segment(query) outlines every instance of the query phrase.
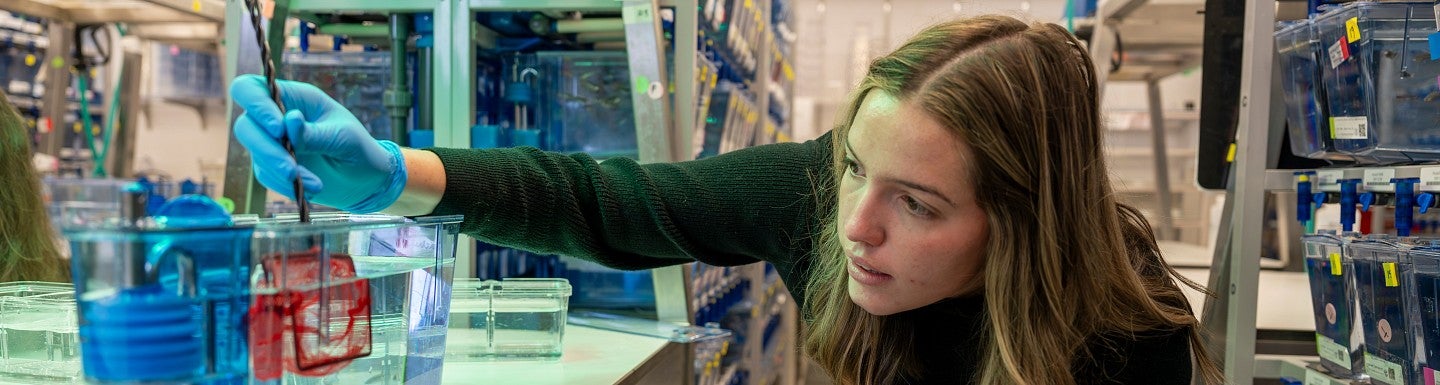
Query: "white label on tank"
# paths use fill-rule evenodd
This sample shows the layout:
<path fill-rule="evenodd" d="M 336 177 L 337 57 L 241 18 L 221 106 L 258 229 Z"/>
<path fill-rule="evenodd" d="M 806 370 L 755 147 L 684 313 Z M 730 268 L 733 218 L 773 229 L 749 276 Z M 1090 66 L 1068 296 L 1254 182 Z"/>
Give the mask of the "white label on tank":
<path fill-rule="evenodd" d="M 1324 360 L 1329 361 L 1346 369 L 1351 369 L 1351 362 L 1348 348 L 1338 343 L 1332 339 L 1316 332 L 1316 338 L 1319 357 Z"/>
<path fill-rule="evenodd" d="M 1328 376 L 1312 369 L 1306 368 L 1306 376 L 1304 385 L 1330 385 L 1331 381 Z"/>
<path fill-rule="evenodd" d="M 1357 117 L 1331 117 L 1331 126 L 1333 139 L 1347 139 L 1351 140 L 1358 139 L 1367 139 L 1368 135 L 1367 118 L 1362 116 Z"/>
<path fill-rule="evenodd" d="M 1422 190 L 1429 191 L 1432 189 L 1440 189 L 1440 167 L 1423 167 L 1420 173 L 1421 182 L 1417 189 Z"/>
<path fill-rule="evenodd" d="M 1332 69 L 1337 68 L 1346 59 L 1345 54 L 1345 48 L 1346 50 L 1344 39 L 1342 39 L 1334 43 L 1328 49 L 1328 55 Z"/>
<path fill-rule="evenodd" d="M 1328 192 L 1340 192 L 1340 186 L 1339 181 L 1344 178 L 1344 173 L 1340 170 L 1321 170 L 1316 172 L 1317 190 Z"/>
<path fill-rule="evenodd" d="M 1404 368 L 1398 364 L 1383 360 L 1379 357 L 1367 352 L 1365 355 L 1365 373 L 1371 376 L 1373 380 L 1381 384 L 1398 385 L 1406 385 L 1404 372 Z"/>
<path fill-rule="evenodd" d="M 1366 191 L 1383 192 L 1394 192 L 1394 184 L 1390 181 L 1394 178 L 1395 170 L 1390 168 L 1380 168 L 1376 169 L 1365 169 L 1363 182 Z"/>

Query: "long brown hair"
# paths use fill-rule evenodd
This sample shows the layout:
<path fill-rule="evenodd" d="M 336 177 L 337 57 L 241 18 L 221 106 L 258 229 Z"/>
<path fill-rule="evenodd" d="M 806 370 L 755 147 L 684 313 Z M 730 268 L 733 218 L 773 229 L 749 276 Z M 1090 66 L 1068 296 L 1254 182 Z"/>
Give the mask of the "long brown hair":
<path fill-rule="evenodd" d="M 40 181 L 31 160 L 30 138 L 21 118 L 4 94 L 0 92 L 0 282 L 21 281 L 38 281 L 69 282 L 69 267 L 59 256 L 55 233 L 52 229 L 42 198 Z"/>
<path fill-rule="evenodd" d="M 863 99 L 871 92 L 884 92 L 923 109 L 971 148 L 970 171 L 978 205 L 987 213 L 990 236 L 985 247 L 982 273 L 970 292 L 984 292 L 985 315 L 979 371 L 972 380 L 982 384 L 1074 384 L 1072 365 L 1089 356 L 1085 343 L 1098 337 L 1157 331 L 1188 332 L 1195 367 L 1207 382 L 1221 382 L 1220 373 L 1201 343 L 1199 324 L 1176 280 L 1203 291 L 1203 287 L 1184 279 L 1163 263 L 1148 223 L 1134 209 L 1116 202 L 1104 158 L 1094 66 L 1082 44 L 1063 28 L 1049 23 L 1031 25 L 1005 16 L 985 16 L 942 23 L 925 29 L 889 55 L 874 60 L 833 130 L 834 173 L 830 185 L 841 177 L 847 133 Z M 870 315 L 850 300 L 834 211 L 817 240 L 817 259 L 806 291 L 805 312 L 810 321 L 803 347 L 839 384 L 886 384 L 919 374 L 913 329 L 902 317 Z"/>

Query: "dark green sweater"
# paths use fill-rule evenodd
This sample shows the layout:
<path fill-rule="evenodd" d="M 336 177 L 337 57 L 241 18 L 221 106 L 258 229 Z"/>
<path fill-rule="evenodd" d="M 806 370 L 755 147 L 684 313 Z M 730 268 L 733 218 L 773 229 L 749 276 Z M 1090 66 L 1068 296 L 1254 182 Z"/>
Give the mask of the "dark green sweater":
<path fill-rule="evenodd" d="M 460 231 L 489 243 L 541 253 L 574 256 L 622 269 L 645 269 L 697 261 L 722 267 L 765 261 L 774 265 L 798 302 L 803 300 L 813 241 L 825 212 L 835 207 L 834 191 L 816 191 L 814 180 L 831 177 L 830 134 L 815 141 L 757 146 L 701 160 L 664 164 L 639 164 L 628 159 L 613 159 L 598 163 L 585 154 L 568 155 L 527 148 L 479 150 L 431 148 L 444 163 L 447 178 L 446 193 L 433 213 L 466 215 Z M 925 374 L 910 383 L 965 383 L 975 371 L 980 355 L 977 348 L 983 327 L 983 298 L 972 296 L 942 302 L 894 316 L 913 324 L 913 337 Z M 1096 338 L 1090 345 L 1094 358 L 1076 362 L 1075 371 L 1079 384 L 1113 383 L 1159 385 L 1188 384 L 1191 367 L 1186 333 L 1166 332 L 1120 338 Z"/>

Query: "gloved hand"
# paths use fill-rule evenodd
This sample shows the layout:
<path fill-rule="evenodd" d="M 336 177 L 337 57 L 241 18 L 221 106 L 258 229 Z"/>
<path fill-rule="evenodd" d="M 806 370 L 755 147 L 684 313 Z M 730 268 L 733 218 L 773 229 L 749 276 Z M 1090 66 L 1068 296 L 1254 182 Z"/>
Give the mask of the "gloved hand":
<path fill-rule="evenodd" d="M 394 203 L 404 189 L 407 178 L 403 157 L 398 146 L 394 142 L 373 139 L 358 119 L 344 107 L 312 84 L 280 80 L 278 85 L 287 111 L 283 118 L 270 95 L 264 76 L 242 75 L 233 81 L 230 88 L 231 98 L 246 111 L 235 121 L 234 132 L 239 142 L 251 152 L 252 167 L 259 182 L 268 188 L 293 199 L 293 180 L 298 175 L 310 201 L 356 213 L 378 212 Z M 295 150 L 295 159 L 287 153 L 279 141 L 282 135 L 288 136 Z"/>

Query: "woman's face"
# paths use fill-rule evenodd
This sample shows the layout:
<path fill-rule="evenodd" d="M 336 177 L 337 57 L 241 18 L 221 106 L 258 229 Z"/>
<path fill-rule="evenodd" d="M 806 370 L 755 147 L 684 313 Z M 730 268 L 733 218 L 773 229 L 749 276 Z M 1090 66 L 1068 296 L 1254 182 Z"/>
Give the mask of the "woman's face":
<path fill-rule="evenodd" d="M 986 214 L 977 206 L 968 170 L 969 148 L 944 127 L 919 109 L 882 92 L 870 92 L 862 103 L 849 132 L 845 175 L 840 182 L 838 221 L 841 244 L 848 259 L 848 293 L 853 302 L 873 315 L 887 315 L 923 307 L 946 298 L 958 296 L 966 285 L 980 274 L 984 246 L 988 235 Z"/>

